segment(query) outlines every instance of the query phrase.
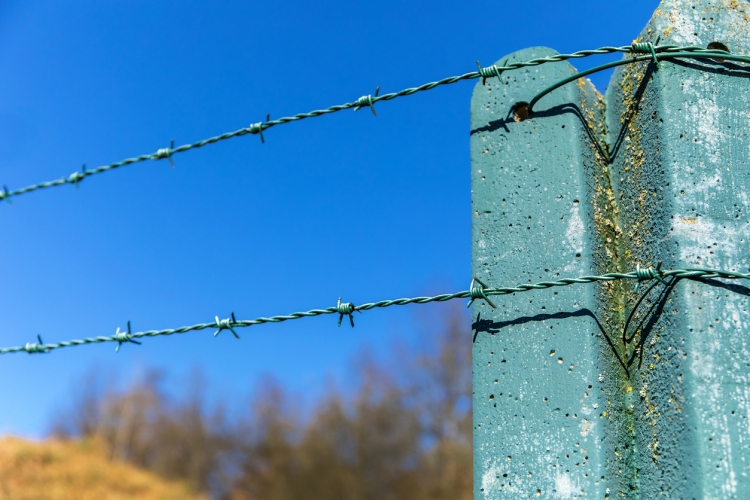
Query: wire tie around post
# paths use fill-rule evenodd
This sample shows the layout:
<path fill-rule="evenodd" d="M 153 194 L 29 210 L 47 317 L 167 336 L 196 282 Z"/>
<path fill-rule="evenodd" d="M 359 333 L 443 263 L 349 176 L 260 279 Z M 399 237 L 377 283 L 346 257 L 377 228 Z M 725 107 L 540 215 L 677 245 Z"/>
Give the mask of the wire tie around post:
<path fill-rule="evenodd" d="M 8 188 L 4 184 L 3 189 L 0 193 L 0 200 L 4 200 L 6 201 L 10 204 L 12 204 L 12 202 L 10 199 L 10 194 Z"/>
<path fill-rule="evenodd" d="M 636 271 L 636 276 L 639 282 L 636 284 L 635 291 L 637 294 L 641 281 L 646 280 L 657 279 L 661 282 L 664 283 L 663 277 L 660 269 L 662 264 L 661 260 L 658 264 L 656 270 L 652 267 L 646 268 L 641 268 L 639 263 L 637 266 Z"/>
<path fill-rule="evenodd" d="M 471 298 L 467 305 L 467 309 L 471 306 L 474 300 L 479 299 L 484 299 L 494 310 L 497 306 L 486 296 L 485 291 L 486 285 L 476 277 L 473 277 L 470 287 L 469 291 Z"/>
<path fill-rule="evenodd" d="M 487 78 L 497 77 L 499 81 L 504 70 L 502 70 L 495 65 L 483 68 L 477 59 L 476 63 L 478 68 L 478 72 L 482 78 L 482 85 L 486 85 L 485 84 Z M 503 66 L 507 66 L 507 59 L 503 64 Z"/>
<path fill-rule="evenodd" d="M 218 316 L 215 317 L 217 330 L 214 334 L 214 338 L 223 330 L 229 330 L 233 334 L 235 338 L 240 339 L 239 335 L 236 332 L 233 328 L 237 323 L 233 311 L 230 318 L 219 320 Z"/>
<path fill-rule="evenodd" d="M 27 353 L 31 354 L 38 353 L 45 353 L 49 352 L 49 348 L 45 347 L 44 343 L 42 340 L 40 335 L 37 336 L 38 343 L 26 343 L 24 349 Z"/>
<path fill-rule="evenodd" d="M 131 326 L 130 320 L 127 323 L 127 331 L 121 332 L 118 325 L 116 333 L 113 338 L 119 343 L 116 348 L 116 352 L 119 352 L 120 346 L 124 343 L 128 342 L 136 344 L 141 346 L 141 342 L 132 339 Z"/>
<path fill-rule="evenodd" d="M 361 108 L 365 106 L 369 106 L 374 116 L 377 116 L 374 106 L 374 100 L 373 95 L 367 95 L 361 97 L 355 101 L 355 105 L 354 111 L 356 112 Z M 375 95 L 374 97 L 377 98 L 380 90 L 380 85 L 376 89 Z"/>
<path fill-rule="evenodd" d="M 160 149 L 153 155 L 152 159 L 158 160 L 166 158 L 169 160 L 170 164 L 173 169 L 175 166 L 171 158 L 174 148 L 174 140 L 172 140 L 169 148 L 164 148 Z"/>
<path fill-rule="evenodd" d="M 354 327 L 353 312 L 356 311 L 361 314 L 361 311 L 357 311 L 356 307 L 352 302 L 346 303 L 341 303 L 341 297 L 339 297 L 336 309 L 340 316 L 338 322 L 338 326 L 340 327 L 344 316 L 346 315 L 349 316 L 351 326 Z"/>
<path fill-rule="evenodd" d="M 75 172 L 70 175 L 67 182 L 75 184 L 76 189 L 78 189 L 78 183 L 84 179 L 85 178 L 86 168 L 85 164 L 83 164 L 81 172 Z"/>
<path fill-rule="evenodd" d="M 654 44 L 650 42 L 636 42 L 634 41 L 631 46 L 631 48 L 634 53 L 651 54 L 654 62 L 658 70 L 660 63 L 657 57 Z"/>

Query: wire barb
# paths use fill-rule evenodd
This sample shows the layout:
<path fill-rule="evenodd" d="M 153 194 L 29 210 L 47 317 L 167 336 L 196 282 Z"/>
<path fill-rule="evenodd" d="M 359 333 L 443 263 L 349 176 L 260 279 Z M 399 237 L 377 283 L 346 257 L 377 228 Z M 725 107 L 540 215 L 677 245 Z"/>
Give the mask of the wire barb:
<path fill-rule="evenodd" d="M 116 347 L 115 352 L 119 352 L 121 345 L 128 342 L 136 344 L 141 346 L 141 342 L 137 341 L 132 338 L 131 327 L 130 320 L 127 323 L 127 330 L 123 332 L 120 331 L 120 327 L 118 326 L 115 334 L 112 339 L 118 342 L 118 344 Z"/>
<path fill-rule="evenodd" d="M 341 303 L 341 297 L 339 297 L 337 305 L 336 310 L 340 315 L 338 322 L 338 326 L 340 327 L 344 316 L 346 315 L 349 316 L 351 327 L 354 327 L 353 312 L 357 311 L 361 314 L 361 311 L 358 311 L 356 307 L 353 303 Z"/>
<path fill-rule="evenodd" d="M 12 204 L 12 201 L 10 199 L 11 194 L 10 193 L 7 187 L 4 184 L 3 189 L 0 193 L 0 200 L 4 200 L 8 202 L 10 204 Z"/>
<path fill-rule="evenodd" d="M 363 96 L 356 100 L 354 109 L 355 113 L 356 111 L 365 106 L 369 106 L 374 116 L 377 116 L 374 106 L 374 103 L 379 94 L 380 86 L 377 86 L 375 93 L 375 97 L 369 95 Z"/>
<path fill-rule="evenodd" d="M 635 288 L 635 292 L 637 292 L 639 288 L 641 281 L 654 279 L 658 279 L 660 282 L 665 283 L 663 279 L 663 275 L 660 269 L 661 269 L 662 262 L 660 261 L 658 264 L 656 270 L 652 267 L 646 268 L 641 268 L 639 263 L 637 265 L 635 273 L 638 282 Z"/>
<path fill-rule="evenodd" d="M 482 79 L 482 85 L 486 85 L 485 84 L 487 78 L 497 77 L 499 81 L 508 61 L 507 58 L 503 64 L 503 70 L 495 65 L 493 65 L 483 68 L 478 60 L 475 62 L 478 68 L 478 72 Z"/>
<path fill-rule="evenodd" d="M 233 327 L 236 326 L 237 322 L 235 318 L 234 312 L 231 313 L 231 318 L 220 320 L 218 316 L 215 316 L 217 330 L 214 334 L 215 338 L 223 330 L 229 330 L 233 334 L 236 339 L 240 339 L 239 335 L 236 332 Z"/>
<path fill-rule="evenodd" d="M 69 176 L 67 182 L 75 184 L 76 189 L 78 189 L 78 183 L 84 179 L 86 175 L 86 166 L 84 163 L 80 172 L 76 171 Z"/>
<path fill-rule="evenodd" d="M 152 154 L 152 159 L 157 160 L 167 158 L 172 168 L 176 167 L 173 162 L 171 157 L 174 151 L 174 140 L 172 140 L 169 148 L 165 148 L 159 149 L 153 156 Z"/>
<path fill-rule="evenodd" d="M 487 286 L 475 276 L 472 280 L 470 286 L 469 292 L 471 299 L 467 304 L 467 308 L 471 307 L 472 303 L 477 299 L 483 299 L 495 310 L 496 306 L 486 295 L 485 290 Z"/>
<path fill-rule="evenodd" d="M 656 269 L 651 268 L 645 269 L 641 269 L 638 265 L 635 274 L 639 281 L 636 285 L 635 290 L 637 294 L 641 279 L 656 279 L 659 281 L 654 281 L 640 297 L 635 303 L 624 325 L 622 337 L 623 345 L 626 345 L 634 339 L 638 331 L 638 327 L 629 339 L 627 334 L 630 323 L 634 316 L 636 311 L 642 302 L 659 283 L 665 284 L 665 287 L 670 287 L 663 278 L 663 274 L 660 270 L 663 261 L 659 261 Z M 673 287 L 678 280 L 685 276 L 678 275 L 673 277 L 671 284 Z"/>
<path fill-rule="evenodd" d="M 270 119 L 270 114 L 271 113 L 267 114 L 266 122 L 259 122 L 251 124 L 248 128 L 249 133 L 254 134 L 259 134 L 262 144 L 265 144 L 263 133 L 264 128 L 268 128 L 268 122 Z"/>
<path fill-rule="evenodd" d="M 654 44 L 650 42 L 638 42 L 634 41 L 631 46 L 632 52 L 639 54 L 651 54 L 654 62 L 657 68 L 659 68 L 660 63 L 657 57 Z"/>
<path fill-rule="evenodd" d="M 40 335 L 37 336 L 38 343 L 26 343 L 24 349 L 27 353 L 31 354 L 38 353 L 45 353 L 49 352 L 49 348 L 46 347 Z"/>

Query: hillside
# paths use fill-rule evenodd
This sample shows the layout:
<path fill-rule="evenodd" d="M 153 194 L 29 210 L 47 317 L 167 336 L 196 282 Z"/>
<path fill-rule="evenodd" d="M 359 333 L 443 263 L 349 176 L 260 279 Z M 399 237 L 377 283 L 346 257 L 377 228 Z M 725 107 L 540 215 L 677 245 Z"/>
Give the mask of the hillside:
<path fill-rule="evenodd" d="M 168 482 L 151 473 L 140 470 L 130 465 L 112 461 L 104 454 L 102 448 L 90 442 L 64 441 L 54 440 L 38 443 L 10 437 L 0 438 L 0 500 L 34 500 L 39 499 L 62 500 L 114 500 L 138 498 L 144 500 L 178 499 L 197 500 L 206 498 L 191 492 L 186 485 L 176 482 Z"/>

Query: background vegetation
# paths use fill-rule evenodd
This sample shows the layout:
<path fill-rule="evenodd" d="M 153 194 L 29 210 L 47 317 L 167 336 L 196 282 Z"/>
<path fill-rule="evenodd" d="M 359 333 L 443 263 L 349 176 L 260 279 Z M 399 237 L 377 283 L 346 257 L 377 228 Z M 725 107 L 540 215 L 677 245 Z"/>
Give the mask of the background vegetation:
<path fill-rule="evenodd" d="M 127 463 L 211 498 L 239 500 L 336 499 L 359 500 L 439 499 L 462 500 L 472 496 L 470 331 L 465 317 L 454 310 L 436 331 L 425 332 L 418 347 L 394 344 L 387 362 L 374 359 L 365 352 L 354 361 L 355 372 L 347 388 L 331 384 L 322 398 L 306 409 L 301 402 L 305 396 L 289 394 L 272 379 L 265 379 L 239 418 L 230 418 L 223 404 L 207 406 L 204 382 L 198 374 L 186 382 L 190 397 L 178 399 L 168 396 L 162 389 L 162 377 L 154 371 L 126 389 L 111 387 L 98 388 L 92 381 L 77 396 L 70 410 L 56 418 L 54 432 L 58 439 L 89 444 L 114 464 Z"/>

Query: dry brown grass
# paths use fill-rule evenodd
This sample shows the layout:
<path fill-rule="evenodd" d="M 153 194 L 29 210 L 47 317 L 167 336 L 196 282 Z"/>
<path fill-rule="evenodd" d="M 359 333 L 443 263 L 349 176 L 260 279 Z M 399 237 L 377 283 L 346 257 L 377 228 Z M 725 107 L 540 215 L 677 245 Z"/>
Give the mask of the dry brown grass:
<path fill-rule="evenodd" d="M 131 465 L 111 460 L 106 456 L 103 448 L 92 441 L 68 441 L 54 440 L 38 443 L 10 437 L 0 438 L 0 500 L 35 500 L 39 499 L 62 500 L 102 500 L 139 499 L 145 500 L 172 499 L 197 500 L 206 498 L 196 494 L 184 483 L 165 480 L 152 473 L 140 470 Z"/>

